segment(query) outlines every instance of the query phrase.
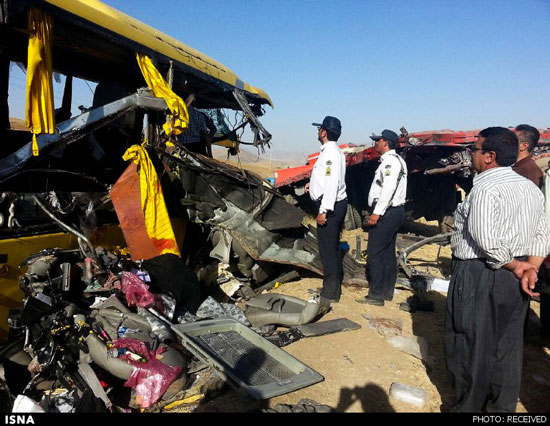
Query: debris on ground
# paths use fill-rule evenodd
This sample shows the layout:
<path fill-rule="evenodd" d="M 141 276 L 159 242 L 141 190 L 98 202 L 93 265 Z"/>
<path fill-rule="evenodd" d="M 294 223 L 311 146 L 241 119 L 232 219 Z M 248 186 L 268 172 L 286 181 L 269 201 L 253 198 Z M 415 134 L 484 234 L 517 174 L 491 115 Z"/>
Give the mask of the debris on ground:
<path fill-rule="evenodd" d="M 424 337 L 420 336 L 404 337 L 406 336 L 394 336 L 387 339 L 386 341 L 395 348 L 411 355 L 421 360 L 425 361 L 429 361 L 428 354 L 428 345 L 427 341 Z"/>
<path fill-rule="evenodd" d="M 419 388 L 400 383 L 392 383 L 389 393 L 391 398 L 411 404 L 421 408 L 426 404 L 427 400 L 427 395 L 425 391 Z"/>
<path fill-rule="evenodd" d="M 401 335 L 403 327 L 403 320 L 395 320 L 387 318 L 373 318 L 367 314 L 363 314 L 362 316 L 369 321 L 369 327 L 377 330 L 379 334 L 386 338 Z"/>
<path fill-rule="evenodd" d="M 336 412 L 333 408 L 327 405 L 317 403 L 316 401 L 306 398 L 302 398 L 298 403 L 294 405 L 284 404 L 277 404 L 272 408 L 262 410 L 262 412 L 267 413 L 325 413 Z"/>

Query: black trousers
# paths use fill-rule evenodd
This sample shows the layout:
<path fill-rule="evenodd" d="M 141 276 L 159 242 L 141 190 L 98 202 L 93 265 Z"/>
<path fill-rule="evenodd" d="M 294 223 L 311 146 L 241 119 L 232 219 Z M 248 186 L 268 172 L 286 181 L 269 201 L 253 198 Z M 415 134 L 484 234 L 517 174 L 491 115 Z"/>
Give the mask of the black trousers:
<path fill-rule="evenodd" d="M 339 301 L 341 294 L 341 285 L 343 277 L 343 268 L 342 261 L 344 254 L 343 250 L 340 245 L 340 234 L 342 230 L 347 209 L 347 200 L 342 200 L 335 203 L 334 211 L 327 211 L 327 223 L 322 226 L 317 225 L 317 237 L 319 245 L 319 251 L 320 257 L 323 267 L 323 287 L 320 293 L 321 296 L 332 301 Z"/>
<path fill-rule="evenodd" d="M 398 230 L 404 222 L 404 206 L 389 207 L 383 216 L 380 217 L 376 225 L 369 229 L 369 233 L 367 251 L 367 277 L 369 284 L 369 293 L 367 297 L 378 300 L 392 300 L 397 276 L 396 239 Z"/>
<path fill-rule="evenodd" d="M 542 338 L 550 338 L 550 274 L 547 273 L 543 276 L 539 275 L 539 287 L 538 291 L 540 292 L 540 318 L 541 328 L 540 333 Z M 542 265 L 541 270 L 546 266 Z"/>
<path fill-rule="evenodd" d="M 453 258 L 452 275 L 447 297 L 444 341 L 445 345 L 445 358 L 450 381 L 455 391 L 455 398 L 451 409 L 456 412 L 515 412 L 520 389 L 523 352 L 523 327 L 528 305 L 528 297 L 521 290 L 519 281 L 512 272 L 505 269 L 492 270 L 482 259 L 464 260 Z"/>

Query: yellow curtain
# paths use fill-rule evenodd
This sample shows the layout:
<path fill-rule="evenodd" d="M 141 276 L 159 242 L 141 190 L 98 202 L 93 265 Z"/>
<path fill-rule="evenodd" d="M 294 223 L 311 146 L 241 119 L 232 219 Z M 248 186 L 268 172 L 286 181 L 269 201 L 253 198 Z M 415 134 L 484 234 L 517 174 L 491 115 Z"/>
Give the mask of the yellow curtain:
<path fill-rule="evenodd" d="M 187 108 L 184 101 L 176 94 L 175 94 L 151 61 L 150 58 L 137 52 L 136 57 L 143 76 L 148 85 L 152 90 L 155 96 L 162 98 L 166 101 L 168 107 L 172 113 L 170 120 L 165 123 L 163 127 L 167 135 L 178 135 L 188 127 L 189 119 Z"/>
<path fill-rule="evenodd" d="M 142 146 L 136 145 L 132 145 L 125 153 L 123 157 L 124 161 L 132 161 L 139 166 L 140 181 L 141 203 L 147 234 L 155 246 L 162 254 L 171 253 L 179 256 L 180 254 L 165 204 L 161 186 L 156 172 L 146 150 Z"/>
<path fill-rule="evenodd" d="M 29 33 L 26 90 L 26 113 L 25 117 L 26 125 L 31 131 L 33 135 L 33 155 L 38 156 L 38 146 L 36 140 L 36 135 L 42 133 L 55 133 L 55 118 L 52 73 L 52 64 L 51 43 L 52 17 L 36 9 L 30 9 L 28 17 L 28 29 Z"/>

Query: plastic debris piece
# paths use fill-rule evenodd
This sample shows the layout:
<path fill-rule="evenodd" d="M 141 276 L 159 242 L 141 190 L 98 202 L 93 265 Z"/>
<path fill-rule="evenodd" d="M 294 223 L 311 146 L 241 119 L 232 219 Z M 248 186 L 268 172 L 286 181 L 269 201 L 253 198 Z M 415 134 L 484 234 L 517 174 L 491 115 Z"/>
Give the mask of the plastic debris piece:
<path fill-rule="evenodd" d="M 136 403 L 146 409 L 159 400 L 179 374 L 182 368 L 169 366 L 156 359 L 151 359 L 141 366 L 135 367 L 130 376 L 124 385 L 128 387 L 136 388 Z"/>
<path fill-rule="evenodd" d="M 129 272 L 122 272 L 122 291 L 125 295 L 129 307 L 130 306 L 137 306 L 146 308 L 152 306 L 155 301 L 154 295 L 148 291 L 149 286 L 144 283 L 138 276 Z"/>
<path fill-rule="evenodd" d="M 24 395 L 21 394 L 16 397 L 12 410 L 12 413 L 42 413 L 46 411 L 39 405 L 39 403 Z"/>
<path fill-rule="evenodd" d="M 424 406 L 427 401 L 427 395 L 425 391 L 419 388 L 413 387 L 405 384 L 399 383 L 392 383 L 390 390 L 390 396 L 395 399 L 401 401 L 414 405 L 421 408 Z"/>
<path fill-rule="evenodd" d="M 173 298 L 165 294 L 155 294 L 154 296 L 155 298 L 154 307 L 156 311 L 157 311 L 171 321 L 173 319 L 176 307 L 176 300 Z"/>
<path fill-rule="evenodd" d="M 133 269 L 129 272 L 131 272 L 138 276 L 142 281 L 146 283 L 150 283 L 151 282 L 151 278 L 148 272 L 143 270 L 137 269 Z"/>
<path fill-rule="evenodd" d="M 391 345 L 397 349 L 407 353 L 419 359 L 424 361 L 428 361 L 428 344 L 425 338 L 418 336 L 409 337 L 399 336 L 395 336 L 388 339 L 387 340 Z"/>
<path fill-rule="evenodd" d="M 136 388 L 136 403 L 146 409 L 159 400 L 169 387 L 176 379 L 179 375 L 181 371 L 181 367 L 175 367 L 164 364 L 156 358 L 165 351 L 165 348 L 159 347 L 154 351 L 150 351 L 144 343 L 136 339 L 122 338 L 114 342 L 114 347 L 126 349 L 126 353 L 122 354 L 119 353 L 119 357 L 127 360 L 135 367 L 124 385 L 128 387 Z"/>
<path fill-rule="evenodd" d="M 242 323 L 248 327 L 251 325 L 243 310 L 234 304 L 226 303 L 220 303 L 209 295 L 203 302 L 198 309 L 195 315 L 199 318 L 232 318 Z"/>
<path fill-rule="evenodd" d="M 373 318 L 363 314 L 363 317 L 369 321 L 369 327 L 377 330 L 377 332 L 386 338 L 394 336 L 401 335 L 402 331 L 402 327 L 403 323 L 402 320 L 395 320 L 387 318 Z"/>
<path fill-rule="evenodd" d="M 138 314 L 139 314 L 145 317 L 151 328 L 151 332 L 156 336 L 163 342 L 172 339 L 173 335 L 166 322 L 162 321 L 154 312 L 150 312 L 151 309 L 137 308 Z"/>
<path fill-rule="evenodd" d="M 434 278 L 434 279 L 430 286 L 429 290 L 443 293 L 447 293 L 450 282 L 449 280 L 443 280 L 438 278 Z"/>
<path fill-rule="evenodd" d="M 267 413 L 328 413 L 336 411 L 332 407 L 324 404 L 321 404 L 311 399 L 303 398 L 298 403 L 294 405 L 286 404 L 276 404 L 273 408 L 263 409 L 262 412 Z"/>
<path fill-rule="evenodd" d="M 53 407 L 51 407 L 47 410 L 49 411 L 53 408 L 55 412 L 63 413 L 73 413 L 78 400 L 78 396 L 74 390 L 70 392 L 65 390 L 61 393 L 60 393 L 53 398 Z"/>
<path fill-rule="evenodd" d="M 96 296 L 94 300 L 94 303 L 89 307 L 92 309 L 96 309 L 100 307 L 103 302 L 108 299 L 105 297 L 100 297 Z"/>
<path fill-rule="evenodd" d="M 236 280 L 236 279 L 232 279 L 220 285 L 219 287 L 228 297 L 232 298 L 238 290 L 242 287 L 242 283 Z"/>
<path fill-rule="evenodd" d="M 181 400 L 176 401 L 169 404 L 164 407 L 165 410 L 169 410 L 185 404 L 190 404 L 200 400 L 204 398 L 205 394 L 198 394 L 187 397 Z"/>

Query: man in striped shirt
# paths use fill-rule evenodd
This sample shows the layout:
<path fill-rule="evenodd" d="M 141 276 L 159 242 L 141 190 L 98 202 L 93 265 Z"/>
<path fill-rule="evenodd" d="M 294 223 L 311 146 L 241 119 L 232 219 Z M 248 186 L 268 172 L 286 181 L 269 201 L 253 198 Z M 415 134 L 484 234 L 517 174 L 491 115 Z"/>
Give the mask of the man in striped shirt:
<path fill-rule="evenodd" d="M 473 167 L 477 173 L 471 191 L 455 212 L 455 231 L 450 239 L 453 255 L 452 276 L 447 299 L 445 330 L 445 354 L 448 373 L 455 392 L 452 410 L 458 412 L 515 411 L 519 394 L 523 351 L 523 325 L 530 295 L 537 295 L 533 291 L 537 277 L 537 271 L 543 260 L 550 252 L 550 230 L 545 219 L 543 195 L 536 185 L 513 171 L 510 166 L 517 160 L 518 141 L 513 131 L 500 127 L 483 129 L 471 150 Z"/>

